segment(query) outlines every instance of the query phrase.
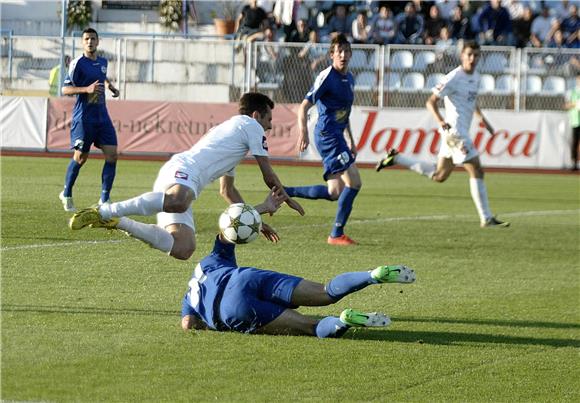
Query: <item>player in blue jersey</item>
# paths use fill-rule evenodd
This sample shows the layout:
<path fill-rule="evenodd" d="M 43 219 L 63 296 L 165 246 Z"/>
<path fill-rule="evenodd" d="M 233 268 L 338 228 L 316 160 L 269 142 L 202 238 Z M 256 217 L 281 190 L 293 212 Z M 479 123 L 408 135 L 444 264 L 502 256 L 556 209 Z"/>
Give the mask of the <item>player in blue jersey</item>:
<path fill-rule="evenodd" d="M 354 96 L 354 78 L 348 70 L 348 66 L 352 53 L 350 44 L 345 36 L 341 34 L 332 39 L 329 52 L 333 64 L 321 72 L 300 106 L 298 114 L 299 135 L 298 148 L 303 152 L 309 145 L 307 122 L 307 112 L 313 105 L 317 106 L 318 118 L 314 131 L 315 145 L 322 159 L 324 171 L 323 175 L 326 185 L 319 185 L 285 188 L 289 196 L 313 199 L 339 200 L 334 226 L 326 242 L 333 245 L 352 245 L 357 243 L 344 233 L 344 228 L 351 212 L 354 201 L 362 185 L 359 172 L 355 164 L 356 148 L 350 127 L 349 118 Z M 345 131 L 348 136 L 348 145 L 345 137 Z"/>
<path fill-rule="evenodd" d="M 239 267 L 236 262 L 235 244 L 229 243 L 218 234 L 211 253 L 198 263 L 189 282 L 189 287 L 182 301 L 182 316 L 181 325 L 184 330 L 195 329 L 208 329 L 220 331 L 235 331 L 245 333 L 304 335 L 316 336 L 320 338 L 341 337 L 350 327 L 385 326 L 391 323 L 389 317 L 379 313 L 365 313 L 351 309 L 346 309 L 338 316 L 328 316 L 321 319 L 305 316 L 295 310 L 298 306 L 324 306 L 336 303 L 345 296 L 373 284 L 388 283 L 411 283 L 415 281 L 414 271 L 402 265 L 392 266 L 381 266 L 368 271 L 343 273 L 333 278 L 325 285 L 291 275 L 249 267 Z M 262 214 L 275 212 L 284 198 L 281 193 L 274 189 L 262 204 L 255 206 L 256 210 Z"/>
<path fill-rule="evenodd" d="M 117 155 L 117 139 L 115 130 L 106 108 L 105 97 L 105 87 L 111 91 L 114 97 L 119 97 L 119 90 L 113 86 L 107 78 L 107 59 L 97 56 L 97 49 L 99 42 L 98 34 L 93 28 L 86 28 L 82 34 L 83 54 L 71 62 L 62 90 L 63 95 L 76 95 L 77 99 L 73 109 L 71 133 L 71 147 L 74 153 L 66 172 L 64 189 L 59 196 L 65 211 L 75 211 L 72 195 L 72 190 L 80 170 L 88 158 L 90 149 L 93 144 L 102 150 L 105 160 L 102 172 L 102 189 L 99 204 L 108 203 L 116 171 Z"/>

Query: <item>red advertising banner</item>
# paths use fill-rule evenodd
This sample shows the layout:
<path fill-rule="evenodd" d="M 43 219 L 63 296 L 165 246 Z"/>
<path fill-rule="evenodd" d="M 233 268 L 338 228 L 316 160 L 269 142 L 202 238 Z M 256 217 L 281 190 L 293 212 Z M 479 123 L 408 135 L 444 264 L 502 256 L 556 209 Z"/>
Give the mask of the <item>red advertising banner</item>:
<path fill-rule="evenodd" d="M 141 101 L 109 101 L 107 107 L 118 137 L 118 152 L 128 154 L 173 154 L 189 149 L 212 127 L 226 120 L 237 113 L 237 104 L 213 104 Z M 272 157 L 296 157 L 296 113 L 294 105 L 276 105 L 273 114 L 272 128 L 267 134 L 269 152 Z M 47 132 L 47 150 L 52 151 L 65 151 L 70 149 L 70 129 L 74 99 L 60 98 L 62 99 L 50 99 L 48 107 Z"/>

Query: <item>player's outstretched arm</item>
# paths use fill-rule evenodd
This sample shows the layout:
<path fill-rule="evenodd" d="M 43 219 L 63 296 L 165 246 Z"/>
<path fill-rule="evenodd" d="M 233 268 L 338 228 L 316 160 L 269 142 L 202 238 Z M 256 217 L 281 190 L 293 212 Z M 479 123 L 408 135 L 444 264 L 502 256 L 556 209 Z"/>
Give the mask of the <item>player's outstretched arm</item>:
<path fill-rule="evenodd" d="M 119 97 L 120 93 L 120 91 L 107 79 L 106 78 L 105 83 L 107 87 L 112 93 L 112 95 L 114 98 Z"/>
<path fill-rule="evenodd" d="M 484 124 L 489 133 L 493 136 L 495 135 L 494 129 L 493 127 L 486 118 L 483 114 L 481 110 L 477 104 L 474 110 L 475 114 Z"/>
<path fill-rule="evenodd" d="M 284 188 L 278 177 L 272 168 L 268 157 L 264 156 L 257 156 L 256 154 L 255 158 L 259 166 L 263 176 L 263 179 L 267 186 L 271 189 L 275 187 L 280 191 L 284 198 L 284 201 L 288 206 L 296 211 L 301 215 L 305 214 L 304 210 L 300 204 L 288 196 L 284 189 Z"/>
<path fill-rule="evenodd" d="M 436 120 L 438 125 L 443 129 L 447 130 L 450 129 L 450 124 L 446 123 L 440 111 L 437 103 L 439 99 L 438 95 L 432 94 L 428 99 L 426 103 L 426 107 L 432 114 Z"/>
<path fill-rule="evenodd" d="M 298 114 L 298 121 L 299 135 L 297 147 L 300 152 L 304 152 L 309 145 L 309 140 L 307 122 L 307 115 L 308 111 L 313 105 L 309 101 L 304 99 L 299 107 Z"/>

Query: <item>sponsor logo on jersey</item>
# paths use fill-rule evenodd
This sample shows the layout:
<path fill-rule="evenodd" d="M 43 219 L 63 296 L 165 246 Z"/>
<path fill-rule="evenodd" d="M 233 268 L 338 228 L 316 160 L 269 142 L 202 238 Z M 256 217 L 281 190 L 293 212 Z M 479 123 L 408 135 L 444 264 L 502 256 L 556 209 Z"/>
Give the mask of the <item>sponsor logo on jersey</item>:
<path fill-rule="evenodd" d="M 107 67 L 105 66 L 101 66 L 101 72 L 104 74 L 108 73 L 107 72 Z"/>
<path fill-rule="evenodd" d="M 188 178 L 188 174 L 180 171 L 176 171 L 175 174 L 175 178 L 185 180 L 189 179 Z"/>

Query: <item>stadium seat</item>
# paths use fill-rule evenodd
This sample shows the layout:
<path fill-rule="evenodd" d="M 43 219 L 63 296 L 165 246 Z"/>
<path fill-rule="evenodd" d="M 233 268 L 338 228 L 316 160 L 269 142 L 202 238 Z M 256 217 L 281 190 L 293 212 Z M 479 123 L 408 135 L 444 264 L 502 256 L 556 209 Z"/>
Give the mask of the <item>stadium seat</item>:
<path fill-rule="evenodd" d="M 493 76 L 489 74 L 482 74 L 481 76 L 479 88 L 479 92 L 483 94 L 486 93 L 490 93 L 494 91 L 495 87 L 495 80 Z"/>
<path fill-rule="evenodd" d="M 394 52 L 391 56 L 391 61 L 390 65 L 391 69 L 396 70 L 410 69 L 413 65 L 413 56 L 411 52 L 404 50 Z"/>
<path fill-rule="evenodd" d="M 526 83 L 525 92 L 527 94 L 537 94 L 541 92 L 542 90 L 542 81 L 540 77 L 536 75 L 528 75 L 526 79 Z"/>
<path fill-rule="evenodd" d="M 495 92 L 501 94 L 513 93 L 514 91 L 514 77 L 511 75 L 503 75 L 498 77 L 495 81 Z"/>
<path fill-rule="evenodd" d="M 435 61 L 435 53 L 431 51 L 422 51 L 415 55 L 413 69 L 417 71 L 423 71 L 427 69 L 427 67 Z"/>
<path fill-rule="evenodd" d="M 425 86 L 425 89 L 429 91 L 438 84 L 444 81 L 445 75 L 440 73 L 436 73 L 428 76 L 427 79 Z"/>
<path fill-rule="evenodd" d="M 362 72 L 357 75 L 355 81 L 355 88 L 362 90 L 371 90 L 375 88 L 377 83 L 377 75 L 373 72 L 365 71 L 367 72 Z"/>
<path fill-rule="evenodd" d="M 542 92 L 547 94 L 558 95 L 564 95 L 566 91 L 566 83 L 564 77 L 554 76 L 549 76 L 545 78 L 543 83 Z"/>
<path fill-rule="evenodd" d="M 541 74 L 545 73 L 546 70 L 546 66 L 544 60 L 543 55 L 539 54 L 534 54 L 536 55 L 529 55 L 528 58 L 528 62 L 527 69 L 528 67 L 528 72 L 532 74 Z"/>
<path fill-rule="evenodd" d="M 503 54 L 494 52 L 495 53 L 490 53 L 485 56 L 482 67 L 481 66 L 481 71 L 487 73 L 499 73 L 504 72 L 509 65 L 507 57 Z"/>
<path fill-rule="evenodd" d="M 352 55 L 351 59 L 349 63 L 349 68 L 355 69 L 359 69 L 368 68 L 369 66 L 367 59 L 367 55 L 365 51 L 360 49 L 356 49 L 352 51 Z"/>
<path fill-rule="evenodd" d="M 395 91 L 399 89 L 401 85 L 400 77 L 401 76 L 397 73 L 392 72 L 388 74 L 385 74 L 384 78 L 385 82 L 384 83 L 384 87 L 389 89 L 390 90 L 395 90 Z"/>
<path fill-rule="evenodd" d="M 424 89 L 425 81 L 424 77 L 421 73 L 413 72 L 414 73 L 409 73 L 404 76 L 401 85 L 401 90 L 406 91 L 411 91 L 422 90 Z"/>

